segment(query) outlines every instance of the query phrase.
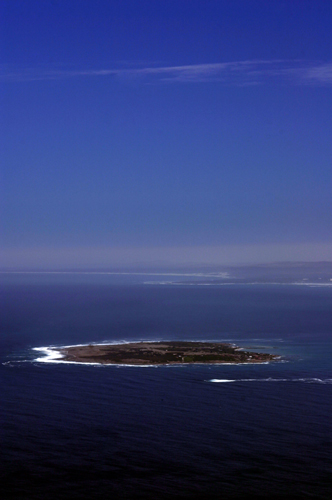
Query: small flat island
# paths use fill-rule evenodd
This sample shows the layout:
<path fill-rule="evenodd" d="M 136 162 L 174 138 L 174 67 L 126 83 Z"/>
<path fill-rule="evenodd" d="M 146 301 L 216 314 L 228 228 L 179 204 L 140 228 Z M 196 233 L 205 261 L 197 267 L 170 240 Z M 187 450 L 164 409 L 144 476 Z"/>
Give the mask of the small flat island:
<path fill-rule="evenodd" d="M 218 363 L 260 363 L 274 360 L 280 357 L 278 356 L 266 353 L 260 353 L 245 351 L 234 345 L 225 343 L 170 341 L 165 342 L 144 342 L 110 345 L 90 345 L 66 347 L 55 350 L 60 353 L 63 361 L 82 363 L 117 364 L 138 365 L 162 365 L 169 364 Z"/>

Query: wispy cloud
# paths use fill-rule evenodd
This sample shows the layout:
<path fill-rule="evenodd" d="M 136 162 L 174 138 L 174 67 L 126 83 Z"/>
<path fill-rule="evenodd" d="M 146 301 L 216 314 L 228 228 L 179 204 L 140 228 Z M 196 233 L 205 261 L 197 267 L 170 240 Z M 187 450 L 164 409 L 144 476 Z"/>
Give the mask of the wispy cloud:
<path fill-rule="evenodd" d="M 307 70 L 304 76 L 305 80 L 309 83 L 318 83 L 322 84 L 331 85 L 332 83 L 332 62 L 327 64 L 323 64 L 309 68 Z"/>
<path fill-rule="evenodd" d="M 283 60 L 250 60 L 230 62 L 175 66 L 116 68 L 74 70 L 64 69 L 51 70 L 23 68 L 10 69 L 4 66 L 0 70 L 0 81 L 15 82 L 24 81 L 49 80 L 84 77 L 110 77 L 121 80 L 132 80 L 144 83 L 193 83 L 216 82 L 231 86 L 241 86 L 260 85 L 266 83 L 271 83 L 297 85 L 332 86 L 332 63 L 312 62 L 297 60 L 293 61 Z"/>

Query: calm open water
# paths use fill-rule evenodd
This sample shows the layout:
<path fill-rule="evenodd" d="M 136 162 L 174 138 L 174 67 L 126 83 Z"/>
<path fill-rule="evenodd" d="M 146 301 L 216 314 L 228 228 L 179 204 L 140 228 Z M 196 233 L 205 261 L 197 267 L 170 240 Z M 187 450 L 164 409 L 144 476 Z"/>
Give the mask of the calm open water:
<path fill-rule="evenodd" d="M 1 433 L 1 480 L 2 498 L 31 499 L 140 499 L 192 498 L 235 499 L 260 498 L 331 499 L 332 471 L 332 287 L 247 285 L 239 286 L 143 285 L 144 278 L 133 277 L 42 275 L 3 275 L 1 279 Z M 202 365 L 163 367 L 119 367 L 45 363 L 33 361 L 39 354 L 33 347 L 112 341 L 168 340 L 230 341 L 241 346 L 282 355 L 284 362 L 258 365 Z"/>

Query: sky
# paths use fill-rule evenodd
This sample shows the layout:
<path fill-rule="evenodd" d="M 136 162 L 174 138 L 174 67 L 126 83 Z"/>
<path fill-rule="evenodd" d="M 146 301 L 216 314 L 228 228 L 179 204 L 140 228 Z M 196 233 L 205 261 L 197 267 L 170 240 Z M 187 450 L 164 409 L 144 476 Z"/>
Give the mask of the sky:
<path fill-rule="evenodd" d="M 328 0 L 148 0 L 0 0 L 1 36 L 0 94 L 1 120 L 0 228 L 1 234 L 0 269 L 40 269 L 95 268 L 116 266 L 256 263 L 263 262 L 332 260 L 331 174 L 332 170 L 332 2 Z"/>

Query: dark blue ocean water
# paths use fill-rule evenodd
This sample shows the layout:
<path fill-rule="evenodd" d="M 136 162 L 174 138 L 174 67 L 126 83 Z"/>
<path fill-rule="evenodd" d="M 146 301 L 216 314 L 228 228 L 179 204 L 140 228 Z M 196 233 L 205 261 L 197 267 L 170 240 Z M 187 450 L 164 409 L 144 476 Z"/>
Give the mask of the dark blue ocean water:
<path fill-rule="evenodd" d="M 143 278 L 99 276 L 13 276 L 2 276 L 1 293 L 1 480 L 2 498 L 31 499 L 138 499 L 195 498 L 231 499 L 264 498 L 331 499 L 332 471 L 332 289 L 327 287 L 248 285 L 239 286 L 143 285 Z M 52 345 L 56 346 L 95 342 L 148 340 L 165 339 L 220 341 L 228 340 L 244 347 L 280 354 L 285 362 L 257 365 L 200 365 L 168 367 L 127 367 L 40 363 L 33 360 L 40 355 L 32 348 Z"/>

